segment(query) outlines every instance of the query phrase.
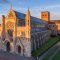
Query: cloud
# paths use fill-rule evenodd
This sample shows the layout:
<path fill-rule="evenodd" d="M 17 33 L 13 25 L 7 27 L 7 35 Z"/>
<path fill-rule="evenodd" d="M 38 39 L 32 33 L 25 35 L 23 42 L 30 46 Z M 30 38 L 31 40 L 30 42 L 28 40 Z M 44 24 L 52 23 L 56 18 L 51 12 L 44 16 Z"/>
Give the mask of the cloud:
<path fill-rule="evenodd" d="M 60 20 L 60 13 L 58 12 L 51 12 L 50 15 L 51 19 L 57 20 L 55 19 Z"/>
<path fill-rule="evenodd" d="M 60 5 L 52 5 L 50 6 L 46 6 L 45 9 L 49 9 L 56 8 L 60 8 Z"/>
<path fill-rule="evenodd" d="M 45 6 L 41 6 L 33 7 L 32 9 L 40 11 L 46 10 L 50 10 L 56 8 L 60 8 L 60 4 L 56 4 L 58 5 L 53 5 Z"/>
<path fill-rule="evenodd" d="M 60 8 L 60 4 L 56 4 L 58 5 L 54 5 L 44 6 L 39 7 L 41 6 L 31 8 L 31 11 L 32 15 L 37 16 L 35 17 L 40 17 L 41 15 L 40 16 L 41 11 L 49 11 L 50 13 L 51 19 L 60 19 L 60 12 L 59 14 Z"/>
<path fill-rule="evenodd" d="M 56 10 L 60 10 L 60 4 L 54 5 L 48 5 L 50 6 L 43 5 L 39 6 L 41 5 L 37 6 L 36 4 L 36 6 L 29 6 L 29 5 L 30 4 L 26 4 L 25 6 L 25 4 L 27 0 L 20 0 L 22 1 L 18 0 L 13 0 L 13 4 L 11 5 L 13 5 L 13 9 L 20 12 L 26 13 L 26 12 L 28 8 L 28 5 L 30 8 L 31 15 L 36 17 L 40 17 L 41 10 L 42 11 L 47 11 L 51 12 L 51 19 L 60 19 L 59 17 L 60 17 L 59 11 Z M 4 2 L 8 2 L 7 1 L 11 3 L 12 0 L 7 0 Z M 15 3 L 18 1 L 18 4 Z M 9 9 L 9 5 L 7 5 L 8 7 Z M 4 9 L 3 11 L 5 12 Z M 34 3 L 35 3 L 35 2 L 34 1 Z M 3 7 L 4 7 L 4 6 L 3 5 Z M 56 13 L 55 14 L 55 12 L 56 12 Z M 58 13 L 57 14 L 57 12 L 58 12 Z"/>

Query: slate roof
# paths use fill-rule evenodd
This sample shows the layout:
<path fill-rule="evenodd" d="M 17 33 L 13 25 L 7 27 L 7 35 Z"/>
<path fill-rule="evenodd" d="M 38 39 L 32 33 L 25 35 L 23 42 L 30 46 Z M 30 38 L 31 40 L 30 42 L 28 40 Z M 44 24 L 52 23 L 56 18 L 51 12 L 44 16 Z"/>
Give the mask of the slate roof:
<path fill-rule="evenodd" d="M 36 17 L 31 16 L 31 22 L 35 22 L 43 24 L 47 24 L 47 22 L 42 20 L 43 19 L 40 19 Z M 17 17 L 20 21 L 23 20 L 25 20 L 25 18 L 26 14 L 20 12 L 14 11 Z M 34 28 L 31 28 L 31 33 L 33 33 L 41 31 L 48 30 L 46 27 L 42 27 L 36 28 L 38 27 Z M 19 25 L 22 23 L 18 22 L 18 26 Z M 22 22 L 23 22 L 24 21 L 22 21 Z"/>
<path fill-rule="evenodd" d="M 18 19 L 25 19 L 25 16 L 26 14 L 20 12 L 14 11 Z M 44 23 L 46 24 L 48 22 L 46 22 L 41 19 L 31 16 L 31 21 L 35 22 Z"/>
<path fill-rule="evenodd" d="M 24 14 L 20 12 L 14 11 L 18 19 L 25 19 L 25 14 Z"/>

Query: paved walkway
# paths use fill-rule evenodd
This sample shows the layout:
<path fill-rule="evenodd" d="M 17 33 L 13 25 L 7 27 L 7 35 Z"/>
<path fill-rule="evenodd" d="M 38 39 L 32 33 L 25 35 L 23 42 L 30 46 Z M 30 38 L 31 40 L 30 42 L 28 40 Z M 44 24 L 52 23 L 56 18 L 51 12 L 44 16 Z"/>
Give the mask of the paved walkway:
<path fill-rule="evenodd" d="M 9 60 L 3 57 L 0 57 L 0 60 Z"/>
<path fill-rule="evenodd" d="M 24 57 L 26 56 L 21 56 L 17 54 L 13 53 L 12 55 L 12 53 L 0 51 L 0 57 L 1 59 L 0 60 L 32 60 L 32 58 Z"/>
<path fill-rule="evenodd" d="M 59 47 L 55 52 L 48 60 L 52 60 L 55 55 L 57 54 L 60 49 Z"/>
<path fill-rule="evenodd" d="M 60 52 L 60 41 L 59 43 L 58 41 L 57 46 L 59 46 L 59 47 L 55 52 L 52 56 L 51 54 L 51 58 L 50 56 L 49 60 L 53 60 L 53 59 L 58 52 L 59 50 Z"/>
<path fill-rule="evenodd" d="M 43 60 L 46 55 L 55 48 L 56 44 L 60 43 L 59 42 L 57 43 L 52 47 L 48 50 L 41 56 L 39 56 L 41 57 L 36 60 Z"/>

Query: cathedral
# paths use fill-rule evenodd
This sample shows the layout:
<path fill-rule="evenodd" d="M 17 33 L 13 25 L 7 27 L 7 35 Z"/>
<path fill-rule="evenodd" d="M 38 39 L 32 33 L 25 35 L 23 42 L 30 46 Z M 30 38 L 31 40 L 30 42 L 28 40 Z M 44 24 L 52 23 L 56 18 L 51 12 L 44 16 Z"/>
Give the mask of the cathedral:
<path fill-rule="evenodd" d="M 42 15 L 42 19 L 37 18 L 30 15 L 30 13 L 29 8 L 26 13 L 27 14 L 20 13 L 22 12 L 18 12 L 14 10 L 13 10 L 12 6 L 11 6 L 9 11 L 6 16 L 2 15 L 2 23 L 0 25 L 0 49 L 3 51 L 7 51 L 7 52 L 19 54 L 23 56 L 30 57 L 31 57 L 32 53 L 32 51 L 34 51 L 41 47 L 43 44 L 47 42 L 50 37 L 50 36 L 52 33 L 51 29 L 49 29 L 47 25 L 48 25 L 48 22 L 46 21 L 49 21 L 49 17 L 50 19 L 49 14 L 50 13 L 46 12 L 44 13 L 43 11 L 41 17 Z M 44 17 L 45 14 L 46 17 Z"/>

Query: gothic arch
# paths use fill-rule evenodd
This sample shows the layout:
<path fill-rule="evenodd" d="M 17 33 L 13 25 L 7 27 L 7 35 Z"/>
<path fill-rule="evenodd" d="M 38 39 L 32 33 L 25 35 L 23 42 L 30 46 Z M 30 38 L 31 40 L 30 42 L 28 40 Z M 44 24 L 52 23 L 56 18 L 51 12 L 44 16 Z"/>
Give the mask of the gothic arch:
<path fill-rule="evenodd" d="M 10 41 L 6 41 L 8 40 L 4 41 L 4 44 L 6 51 L 10 52 L 11 48 L 11 46 Z"/>
<path fill-rule="evenodd" d="M 18 43 L 16 46 L 16 52 L 20 54 L 23 54 L 23 46 L 22 45 Z"/>
<path fill-rule="evenodd" d="M 10 42 L 7 42 L 6 47 L 6 49 L 9 53 L 10 49 Z"/>
<path fill-rule="evenodd" d="M 19 45 L 17 45 L 17 52 L 20 53 L 21 53 L 21 46 Z"/>
<path fill-rule="evenodd" d="M 24 48 L 20 40 L 18 39 L 16 43 L 16 52 L 20 54 L 24 54 Z"/>

